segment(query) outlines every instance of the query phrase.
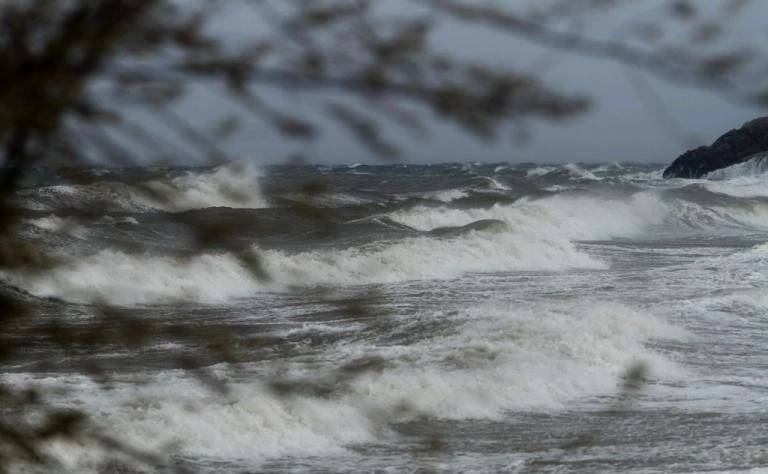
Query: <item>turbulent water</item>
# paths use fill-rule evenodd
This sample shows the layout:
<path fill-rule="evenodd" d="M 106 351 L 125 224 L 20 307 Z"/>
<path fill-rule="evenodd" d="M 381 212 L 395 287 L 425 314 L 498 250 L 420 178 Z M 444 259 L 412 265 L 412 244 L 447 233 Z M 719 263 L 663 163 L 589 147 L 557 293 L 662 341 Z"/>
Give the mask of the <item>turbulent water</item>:
<path fill-rule="evenodd" d="M 162 324 L 178 324 L 198 332 L 200 340 L 224 330 L 232 336 L 239 363 L 211 360 L 206 369 L 230 385 L 225 396 L 171 362 L 183 356 L 209 358 L 185 339 L 159 335 L 149 347 L 50 358 L 49 348 L 34 346 L 2 371 L 6 383 L 44 387 L 61 406 L 87 409 L 99 426 L 138 449 L 159 452 L 170 462 L 201 472 L 414 472 L 679 472 L 744 471 L 767 466 L 768 368 L 768 169 L 757 161 L 720 171 L 705 180 L 661 180 L 661 166 L 632 164 L 527 166 L 472 164 L 256 168 L 238 163 L 211 169 L 39 170 L 30 175 L 16 202 L 23 210 L 22 235 L 54 254 L 60 263 L 53 270 L 35 273 L 6 271 L 0 276 L 61 319 L 88 320 L 105 303 Z M 87 472 L 99 467 L 99 454 L 89 445 L 59 442 L 47 448 L 71 472 Z M 84 359 L 101 364 L 114 378 L 104 387 L 80 371 Z M 215 229 L 202 251 L 187 227 Z M 258 260 L 259 272 L 246 264 Z"/>

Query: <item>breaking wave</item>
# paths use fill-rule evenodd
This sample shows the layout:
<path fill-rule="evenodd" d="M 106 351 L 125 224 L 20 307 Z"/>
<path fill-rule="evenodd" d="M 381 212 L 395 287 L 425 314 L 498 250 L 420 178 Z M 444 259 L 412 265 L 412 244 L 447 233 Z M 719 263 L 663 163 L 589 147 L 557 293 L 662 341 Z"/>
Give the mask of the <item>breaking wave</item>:
<path fill-rule="evenodd" d="M 34 219 L 25 219 L 24 222 L 36 229 L 54 234 L 63 234 L 82 239 L 86 237 L 86 232 L 85 228 L 73 219 L 65 218 L 60 217 L 52 213 L 51 215 Z"/>
<path fill-rule="evenodd" d="M 526 173 L 526 177 L 530 179 L 534 178 L 549 177 L 562 177 L 574 181 L 597 181 L 601 179 L 595 175 L 592 171 L 585 169 L 585 168 L 574 163 L 569 163 L 559 166 L 546 166 L 529 169 Z"/>
<path fill-rule="evenodd" d="M 765 230 L 768 226 L 768 203 L 763 202 L 717 203 L 706 204 L 681 199 L 671 201 L 668 205 L 671 214 L 675 216 L 675 224 L 688 229 L 704 229 L 710 231 L 724 231 Z"/>
<path fill-rule="evenodd" d="M 270 280 L 259 280 L 237 255 L 231 253 L 205 254 L 189 259 L 128 254 L 111 250 L 104 250 L 94 255 L 70 259 L 68 263 L 42 274 L 28 274 L 21 272 L 6 272 L 2 274 L 6 280 L 37 296 L 82 303 L 107 302 L 113 304 L 127 305 L 182 301 L 214 303 L 267 291 L 299 286 L 347 285 L 392 283 L 412 280 L 453 279 L 469 273 L 516 271 L 559 271 L 571 268 L 604 269 L 605 264 L 580 251 L 568 240 L 555 237 L 545 238 L 507 233 L 470 231 L 467 235 L 452 239 L 421 237 L 404 239 L 396 243 L 380 243 L 340 250 L 321 250 L 293 253 L 276 250 L 251 249 L 260 261 Z"/>
<path fill-rule="evenodd" d="M 149 207 L 172 212 L 211 207 L 250 208 L 264 208 L 270 206 L 262 194 L 259 182 L 261 176 L 257 169 L 254 165 L 243 163 L 235 163 L 222 166 L 206 173 L 188 172 L 181 176 L 167 180 L 152 181 L 145 184 L 145 188 L 152 192 L 132 195 L 134 200 Z"/>
<path fill-rule="evenodd" d="M 395 436 L 389 424 L 426 418 L 450 420 L 500 420 L 510 411 L 547 411 L 564 409 L 569 404 L 592 396 L 618 394 L 620 378 L 629 365 L 642 361 L 648 368 L 652 380 L 678 380 L 686 374 L 673 362 L 643 344 L 650 339 L 686 339 L 687 334 L 651 314 L 626 305 L 602 301 L 579 301 L 532 306 L 495 302 L 461 308 L 450 316 L 440 311 L 420 316 L 425 319 L 450 319 L 455 329 L 449 334 L 426 335 L 419 342 L 406 346 L 371 346 L 364 342 L 343 341 L 343 349 L 331 344 L 318 359 L 334 361 L 324 365 L 288 359 L 279 363 L 285 382 L 311 388 L 288 395 L 276 393 L 262 377 L 242 377 L 233 382 L 228 397 L 213 398 L 197 380 L 178 371 L 147 375 L 158 380 L 141 388 L 119 383 L 111 390 L 99 390 L 88 377 L 36 378 L 27 374 L 6 374 L 4 380 L 17 386 L 69 387 L 60 404 L 88 404 L 94 414 L 94 422 L 109 429 L 119 428 L 120 439 L 140 449 L 153 450 L 164 445 L 175 457 L 255 463 L 286 456 L 340 456 L 355 444 L 376 442 Z M 74 472 L 98 465 L 98 448 L 59 441 L 48 450 Z M 339 381 L 337 369 L 363 360 L 379 360 L 379 367 Z M 328 386 L 323 395 L 312 394 L 312 386 Z M 214 366 L 212 370 L 225 376 L 227 366 Z"/>
<path fill-rule="evenodd" d="M 423 198 L 447 203 L 450 202 L 469 197 L 470 193 L 464 189 L 447 189 L 449 190 L 444 190 L 428 192 L 422 194 Z"/>
<path fill-rule="evenodd" d="M 561 190 L 555 195 L 544 198 L 522 198 L 510 204 L 498 204 L 485 208 L 460 208 L 419 206 L 390 213 L 389 219 L 422 231 L 451 227 L 462 227 L 481 220 L 498 220 L 507 224 L 512 232 L 525 235 L 560 238 L 579 241 L 653 237 L 662 232 L 670 234 L 704 229 L 718 233 L 749 229 L 762 231 L 768 227 L 768 202 L 760 199 L 746 200 L 714 190 L 709 184 L 696 185 L 670 191 L 658 190 L 636 192 L 626 197 L 612 198 Z M 734 189 L 744 190 L 753 188 L 738 187 L 728 180 L 729 189 L 735 194 Z M 768 195 L 768 181 L 762 191 Z"/>
<path fill-rule="evenodd" d="M 707 175 L 707 180 L 701 181 L 702 185 L 710 191 L 736 197 L 764 197 L 768 196 L 768 157 L 761 155 L 748 161 L 712 172 Z"/>
<path fill-rule="evenodd" d="M 105 210 L 140 212 L 150 210 L 174 212 L 213 207 L 246 208 L 262 208 L 269 207 L 269 203 L 263 195 L 259 183 L 261 175 L 255 166 L 247 163 L 235 163 L 221 166 L 205 172 L 195 171 L 188 171 L 178 176 L 131 184 L 118 181 L 104 181 L 82 185 L 58 185 L 28 190 L 21 193 L 22 201 L 26 207 L 39 210 L 60 208 L 64 206 L 77 209 L 90 209 L 97 205 Z"/>
<path fill-rule="evenodd" d="M 574 240 L 591 240 L 642 235 L 648 226 L 662 223 L 667 215 L 667 209 L 658 194 L 650 192 L 639 192 L 627 199 L 608 199 L 590 196 L 558 195 L 543 199 L 521 199 L 510 205 L 495 205 L 489 208 L 463 209 L 419 207 L 391 213 L 389 217 L 393 220 L 420 230 L 428 231 L 436 228 L 464 226 L 476 221 L 488 219 L 500 220 L 508 224 L 512 231 L 524 235 Z"/>
<path fill-rule="evenodd" d="M 764 175 L 768 170 L 768 157 L 762 154 L 745 162 L 711 172 L 706 177 L 711 180 L 728 180 L 749 177 L 754 177 Z"/>

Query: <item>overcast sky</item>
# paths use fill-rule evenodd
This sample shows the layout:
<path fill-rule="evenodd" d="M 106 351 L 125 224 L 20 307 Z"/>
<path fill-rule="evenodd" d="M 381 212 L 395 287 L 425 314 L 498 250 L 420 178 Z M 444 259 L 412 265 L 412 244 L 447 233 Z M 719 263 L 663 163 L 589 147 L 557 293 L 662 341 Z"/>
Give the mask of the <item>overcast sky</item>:
<path fill-rule="evenodd" d="M 437 124 L 429 138 L 417 138 L 396 129 L 388 129 L 389 134 L 405 149 L 403 160 L 413 163 L 467 161 L 492 162 L 607 162 L 614 161 L 667 163 L 694 145 L 709 143 L 725 132 L 757 116 L 768 114 L 768 110 L 735 105 L 710 92 L 662 81 L 641 70 L 606 60 L 590 58 L 570 53 L 555 53 L 520 40 L 470 29 L 448 26 L 440 30 L 437 40 L 446 50 L 475 59 L 520 69 L 540 62 L 546 64 L 546 68 L 536 68 L 533 72 L 553 88 L 567 92 L 585 94 L 593 99 L 592 110 L 563 123 L 531 122 L 530 139 L 523 143 L 514 138 L 514 129 L 494 144 L 480 142 L 448 124 Z M 338 129 L 326 130 L 321 138 L 311 144 L 298 147 L 265 129 L 262 124 L 252 124 L 231 143 L 233 154 L 262 163 L 278 162 L 294 151 L 302 151 L 312 162 L 327 163 L 378 162 L 377 158 Z M 252 13 L 233 6 L 217 26 L 227 32 L 246 33 L 254 28 Z M 269 94 L 280 106 L 312 116 L 312 96 L 297 97 L 293 93 L 275 92 Z M 210 100 L 199 99 L 187 108 L 187 113 L 203 115 L 213 107 Z M 761 2 L 757 8 L 768 12 L 768 2 Z M 664 105 L 649 106 L 657 101 Z"/>

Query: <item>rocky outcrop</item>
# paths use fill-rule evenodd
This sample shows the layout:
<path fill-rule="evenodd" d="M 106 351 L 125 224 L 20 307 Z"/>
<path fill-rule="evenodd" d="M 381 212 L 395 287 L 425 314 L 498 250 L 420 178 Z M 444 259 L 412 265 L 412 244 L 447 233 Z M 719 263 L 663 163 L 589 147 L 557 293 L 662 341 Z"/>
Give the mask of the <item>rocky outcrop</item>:
<path fill-rule="evenodd" d="M 747 161 L 756 154 L 768 151 L 768 117 L 762 117 L 745 123 L 741 128 L 732 130 L 718 138 L 712 145 L 700 147 L 686 152 L 675 160 L 663 173 L 663 178 L 701 178 L 713 171 Z"/>

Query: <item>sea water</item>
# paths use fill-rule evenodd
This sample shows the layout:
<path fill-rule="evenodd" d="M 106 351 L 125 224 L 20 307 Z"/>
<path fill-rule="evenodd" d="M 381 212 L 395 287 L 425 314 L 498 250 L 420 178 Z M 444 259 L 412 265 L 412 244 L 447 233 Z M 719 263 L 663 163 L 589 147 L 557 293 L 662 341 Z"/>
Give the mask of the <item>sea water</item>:
<path fill-rule="evenodd" d="M 18 193 L 22 235 L 57 257 L 59 265 L 45 272 L 3 271 L 1 279 L 40 303 L 42 317 L 86 322 L 104 304 L 157 324 L 184 327 L 202 342 L 162 334 L 136 350 L 122 346 L 62 357 L 36 344 L 2 368 L 5 384 L 42 389 L 57 406 L 85 410 L 95 426 L 137 450 L 158 454 L 161 465 L 135 465 L 139 472 L 179 466 L 200 472 L 612 472 L 677 472 L 748 471 L 768 465 L 768 349 L 768 176 L 762 166 L 738 166 L 702 180 L 661 180 L 661 165 L 616 163 L 597 165 L 436 164 L 432 165 L 255 167 L 242 163 L 203 169 L 85 169 L 77 179 L 54 170 L 41 171 Z M 101 470 L 104 454 L 87 442 L 55 441 L 45 448 L 65 472 Z M 208 336 L 226 332 L 238 361 L 219 360 L 203 352 Z M 173 363 L 181 357 L 200 358 L 203 369 L 227 385 L 227 392 L 214 390 L 194 371 Z M 214 225 L 222 233 L 201 248 L 189 229 Z M 100 364 L 111 376 L 106 384 L 81 370 L 85 362 Z M 246 263 L 259 261 L 259 273 Z"/>

